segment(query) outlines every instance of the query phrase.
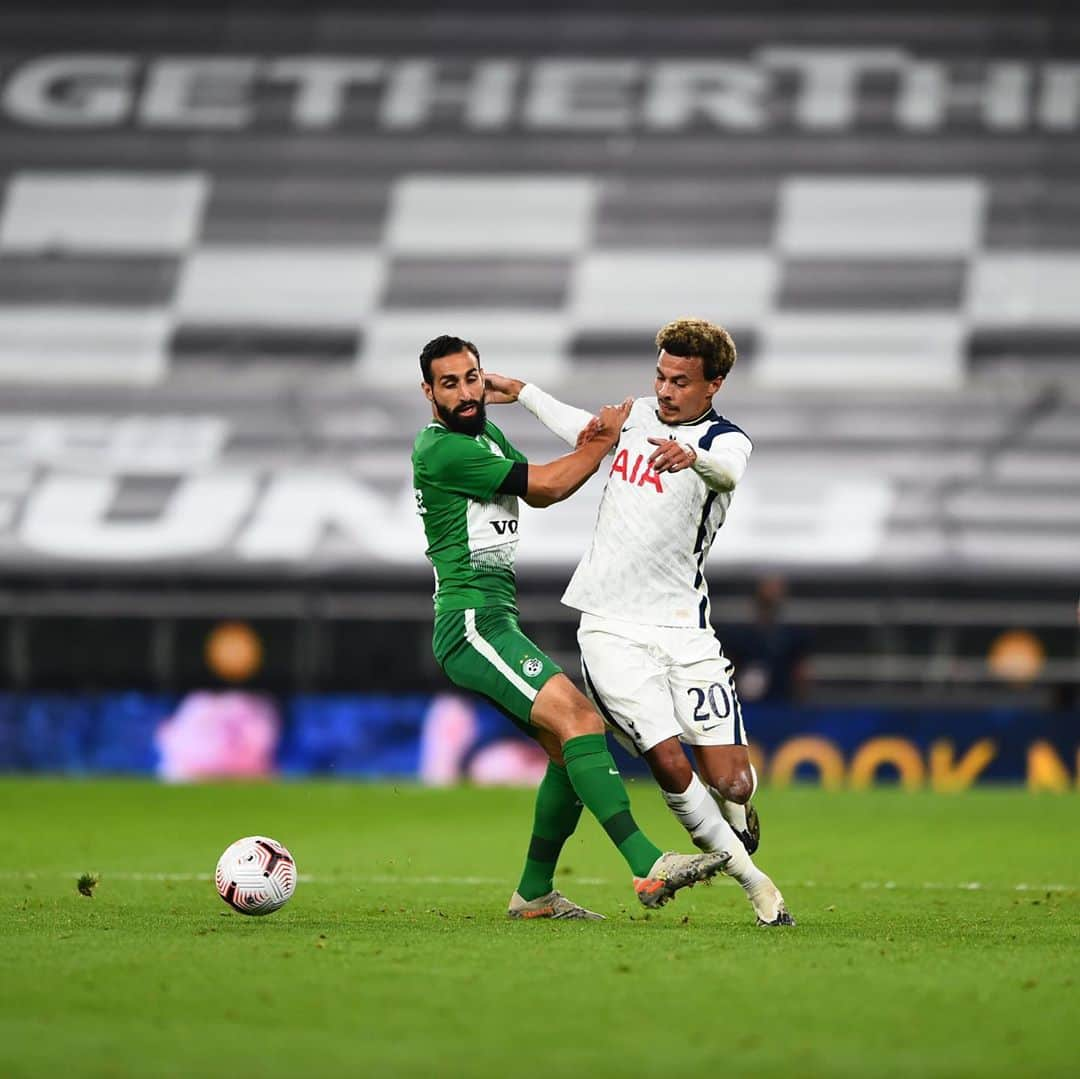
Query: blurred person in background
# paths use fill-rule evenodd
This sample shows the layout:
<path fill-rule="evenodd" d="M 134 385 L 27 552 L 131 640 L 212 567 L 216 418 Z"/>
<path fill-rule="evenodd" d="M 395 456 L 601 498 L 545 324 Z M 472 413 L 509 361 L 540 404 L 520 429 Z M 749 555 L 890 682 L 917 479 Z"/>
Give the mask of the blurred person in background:
<path fill-rule="evenodd" d="M 578 637 L 586 686 L 620 744 L 645 758 L 670 809 L 702 850 L 731 852 L 724 871 L 742 885 L 760 925 L 794 925 L 780 891 L 752 860 L 760 835 L 757 815 L 750 802 L 757 785 L 730 663 L 712 629 L 704 564 L 749 460 L 753 445 L 745 432 L 715 412 L 712 402 L 737 359 L 734 342 L 725 329 L 703 320 L 682 318 L 665 325 L 656 336 L 655 396 L 636 399 L 620 431 L 591 542 L 565 591 L 563 602 L 581 612 Z M 597 420 L 522 381 L 491 373 L 487 376 L 491 403 L 519 401 L 557 436 L 572 444 L 590 433 Z M 696 773 L 682 746 L 691 747 Z"/>
<path fill-rule="evenodd" d="M 275 755 L 280 738 L 281 722 L 273 700 L 261 695 L 237 691 L 219 692 L 199 691 L 188 694 L 180 701 L 175 712 L 160 724 L 155 733 L 155 743 L 159 752 L 158 775 L 163 779 L 176 782 L 229 778 L 259 778 L 273 775 Z"/>
<path fill-rule="evenodd" d="M 797 703 L 805 700 L 812 678 L 810 659 L 810 636 L 803 628 L 785 623 L 783 607 L 788 595 L 788 584 L 781 576 L 767 576 L 756 583 L 753 601 L 753 620 L 749 624 L 724 628 L 724 648 L 735 664 L 737 688 L 743 701 L 767 704 Z"/>
<path fill-rule="evenodd" d="M 420 738 L 419 777 L 424 784 L 434 786 L 450 786 L 464 779 L 477 785 L 536 785 L 543 781 L 549 758 L 537 743 L 527 738 L 507 736 L 504 723 L 500 722 L 501 731 L 492 730 L 492 724 L 471 701 L 457 694 L 440 693 L 433 698 L 423 717 Z"/>
<path fill-rule="evenodd" d="M 533 833 L 524 872 L 507 911 L 511 918 L 599 918 L 553 889 L 553 875 L 562 846 L 575 829 L 583 807 L 589 808 L 629 866 L 638 898 L 646 908 L 661 906 L 682 888 L 716 875 L 731 857 L 727 850 L 693 856 L 661 851 L 636 825 L 622 780 L 605 742 L 603 719 L 555 663 L 521 631 L 518 620 L 514 566 L 518 536 L 519 498 L 540 509 L 566 499 L 592 475 L 618 439 L 631 405 L 606 406 L 587 432 L 574 431 L 574 451 L 547 464 L 533 466 L 486 417 L 484 376 L 475 344 L 446 334 L 430 341 L 421 352 L 422 389 L 432 409 L 432 419 L 416 437 L 412 458 L 416 507 L 424 528 L 436 581 L 433 652 L 444 672 L 458 686 L 487 697 L 545 750 L 550 759 L 537 794 Z"/>

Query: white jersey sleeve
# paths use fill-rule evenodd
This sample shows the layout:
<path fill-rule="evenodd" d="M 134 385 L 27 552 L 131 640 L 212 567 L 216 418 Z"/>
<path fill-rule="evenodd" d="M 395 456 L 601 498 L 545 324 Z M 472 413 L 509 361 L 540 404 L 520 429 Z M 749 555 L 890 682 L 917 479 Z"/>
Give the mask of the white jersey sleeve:
<path fill-rule="evenodd" d="M 541 423 L 571 446 L 575 446 L 578 434 L 593 417 L 591 413 L 559 401 L 533 384 L 526 384 L 519 394 L 518 401 L 538 418 Z"/>
<path fill-rule="evenodd" d="M 699 445 L 694 447 L 696 458 L 693 468 L 711 489 L 724 492 L 733 490 L 741 480 L 748 464 L 752 448 L 749 438 L 740 430 L 722 432 L 711 444 L 711 449 L 706 450 Z"/>
<path fill-rule="evenodd" d="M 564 604 L 600 617 L 651 625 L 708 627 L 710 612 L 704 566 L 715 535 L 724 522 L 737 484 L 742 478 L 753 446 L 747 435 L 712 409 L 701 418 L 686 424 L 668 425 L 658 417 L 655 397 L 636 400 L 620 435 L 601 501 L 592 539 L 564 594 Z M 698 468 L 681 472 L 657 474 L 647 463 L 655 448 L 648 438 L 672 438 L 692 446 L 698 455 Z"/>

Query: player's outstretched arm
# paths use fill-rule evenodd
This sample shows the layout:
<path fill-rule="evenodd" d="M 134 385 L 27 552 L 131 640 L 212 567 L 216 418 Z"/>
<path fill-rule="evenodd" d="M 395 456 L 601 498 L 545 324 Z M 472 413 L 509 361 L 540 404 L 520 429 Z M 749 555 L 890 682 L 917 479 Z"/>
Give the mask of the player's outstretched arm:
<path fill-rule="evenodd" d="M 531 507 L 544 508 L 567 498 L 583 485 L 597 470 L 605 457 L 617 442 L 633 402 L 630 397 L 618 406 L 604 406 L 596 420 L 594 433 L 572 452 L 544 465 L 528 465 L 528 485 L 524 499 Z"/>
<path fill-rule="evenodd" d="M 693 469 L 710 488 L 722 492 L 734 490 L 745 472 L 752 449 L 751 441 L 742 432 L 731 432 L 720 436 L 714 441 L 710 450 L 688 443 L 681 443 L 673 439 L 648 438 L 649 442 L 657 447 L 650 456 L 649 463 L 657 473 L 672 472 Z"/>
<path fill-rule="evenodd" d="M 569 445 L 576 447 L 580 432 L 594 418 L 592 414 L 558 400 L 535 385 L 495 373 L 485 372 L 485 401 L 489 404 L 503 404 L 518 401 L 537 417 L 546 427 Z"/>

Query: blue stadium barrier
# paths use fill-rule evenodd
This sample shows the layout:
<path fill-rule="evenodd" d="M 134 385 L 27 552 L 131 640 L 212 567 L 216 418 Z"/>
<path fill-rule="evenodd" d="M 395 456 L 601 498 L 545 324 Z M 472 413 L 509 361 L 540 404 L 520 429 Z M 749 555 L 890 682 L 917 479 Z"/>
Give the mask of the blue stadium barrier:
<path fill-rule="evenodd" d="M 280 699 L 235 691 L 172 695 L 133 692 L 102 694 L 0 694 L 0 773 L 157 775 L 172 780 L 282 776 L 336 776 L 366 779 L 406 777 L 426 782 L 533 783 L 544 763 L 539 750 L 490 706 L 449 695 L 299 695 Z M 980 782 L 1025 782 L 1033 789 L 1077 789 L 1080 732 L 1073 714 L 1032 713 L 1011 709 L 971 711 L 777 707 L 747 708 L 753 755 L 762 778 L 778 783 L 806 780 L 833 787 L 896 783 L 911 788 L 959 789 Z M 614 747 L 621 768 L 629 775 L 644 774 L 643 764 Z"/>

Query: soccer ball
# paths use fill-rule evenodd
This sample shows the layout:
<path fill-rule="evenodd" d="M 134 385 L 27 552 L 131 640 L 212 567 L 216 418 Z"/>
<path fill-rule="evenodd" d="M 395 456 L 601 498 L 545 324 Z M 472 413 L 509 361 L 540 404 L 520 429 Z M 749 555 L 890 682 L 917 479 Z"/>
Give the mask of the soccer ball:
<path fill-rule="evenodd" d="M 263 836 L 249 836 L 236 841 L 225 850 L 217 864 L 215 876 L 216 887 L 221 898 L 235 910 L 246 915 L 264 915 L 274 912 L 284 905 L 293 894 L 297 876 L 295 863 L 288 849 L 274 840 Z"/>

